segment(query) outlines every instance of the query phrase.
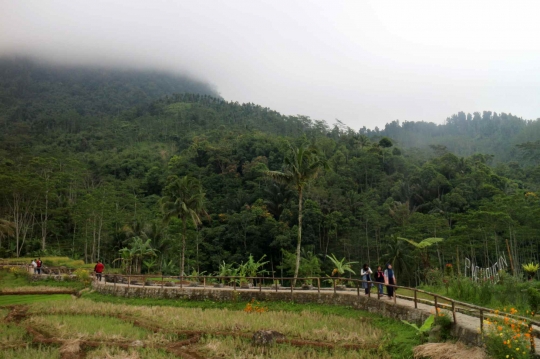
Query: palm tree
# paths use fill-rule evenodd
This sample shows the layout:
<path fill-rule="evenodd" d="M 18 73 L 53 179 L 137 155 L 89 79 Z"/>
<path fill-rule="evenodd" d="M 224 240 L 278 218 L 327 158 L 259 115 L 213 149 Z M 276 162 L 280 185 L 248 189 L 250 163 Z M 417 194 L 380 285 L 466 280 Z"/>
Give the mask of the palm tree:
<path fill-rule="evenodd" d="M 285 159 L 285 169 L 283 172 L 277 171 L 266 171 L 266 175 L 278 182 L 292 186 L 298 191 L 298 231 L 296 255 L 296 264 L 295 268 L 293 286 L 295 285 L 300 265 L 301 252 L 302 216 L 303 191 L 306 185 L 312 180 L 317 177 L 322 168 L 328 168 L 327 162 L 321 155 L 319 150 L 316 146 L 309 144 L 304 144 L 297 148 L 289 144 L 290 148 L 290 153 Z"/>
<path fill-rule="evenodd" d="M 195 178 L 188 176 L 181 178 L 174 176 L 169 179 L 169 183 L 164 190 L 165 196 L 161 199 L 161 203 L 164 221 L 167 222 L 174 217 L 181 219 L 183 225 L 182 242 L 182 251 L 180 265 L 180 275 L 184 275 L 186 239 L 187 222 L 190 218 L 195 226 L 201 224 L 200 215 L 207 215 L 204 206 L 205 195 L 201 183 Z"/>

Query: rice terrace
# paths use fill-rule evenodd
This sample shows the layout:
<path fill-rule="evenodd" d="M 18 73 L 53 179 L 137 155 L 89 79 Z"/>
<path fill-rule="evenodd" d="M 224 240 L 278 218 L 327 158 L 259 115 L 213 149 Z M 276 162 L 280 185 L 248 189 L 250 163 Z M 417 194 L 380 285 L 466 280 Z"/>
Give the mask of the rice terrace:
<path fill-rule="evenodd" d="M 283 287 L 274 279 L 253 278 L 253 283 L 243 289 L 233 277 L 175 277 L 110 274 L 98 282 L 85 268 L 43 267 L 48 274 L 34 275 L 28 265 L 16 265 L 17 261 L 5 261 L 1 269 L 0 316 L 2 323 L 0 334 L 0 358 L 259 358 L 457 358 L 465 355 L 470 358 L 489 358 L 483 349 L 474 345 L 469 347 L 453 340 L 475 341 L 470 338 L 459 338 L 460 334 L 445 327 L 452 314 L 461 322 L 472 314 L 439 296 L 433 297 L 436 305 L 431 315 L 428 311 L 433 304 L 425 291 L 414 291 L 413 296 L 388 301 L 377 295 L 360 295 L 360 281 L 355 289 L 353 281 L 339 290 L 335 285 L 320 285 L 320 279 L 312 278 L 316 285 L 302 288 Z M 427 318 L 423 326 L 414 328 L 398 317 L 421 319 L 419 325 Z M 515 345 L 525 351 L 518 358 L 525 357 L 532 349 L 526 340 Z M 490 310 L 483 323 L 497 320 L 496 312 Z M 432 321 L 443 327 L 440 333 L 432 333 Z M 421 312 L 411 314 L 404 310 L 406 305 Z M 528 324 L 524 333 L 530 334 Z M 278 281 L 285 285 L 287 278 Z"/>

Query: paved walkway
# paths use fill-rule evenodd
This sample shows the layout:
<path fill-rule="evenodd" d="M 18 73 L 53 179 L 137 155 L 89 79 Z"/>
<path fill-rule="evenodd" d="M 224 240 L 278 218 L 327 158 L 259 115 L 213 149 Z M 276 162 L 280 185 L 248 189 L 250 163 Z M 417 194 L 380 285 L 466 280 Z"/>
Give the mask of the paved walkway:
<path fill-rule="evenodd" d="M 456 311 L 456 321 L 461 326 L 473 331 L 480 331 L 480 318 Z M 177 287 L 170 287 L 164 286 L 163 288 L 167 290 L 201 290 L 234 291 L 234 287 L 228 287 L 218 288 L 211 286 L 201 286 L 193 287 L 189 286 Z M 417 308 L 427 313 L 433 314 L 435 310 L 434 303 L 425 300 L 417 303 Z M 405 307 L 414 308 L 414 302 L 412 297 L 408 297 L 398 296 L 396 300 L 396 305 Z M 342 290 L 335 293 L 339 295 L 357 295 L 357 290 Z M 240 289 L 238 286 L 236 290 L 244 292 L 258 292 L 262 291 L 258 287 L 254 287 L 247 289 Z M 540 355 L 540 339 L 535 338 L 536 355 Z M 293 292 L 300 292 L 304 293 L 308 292 L 316 294 L 317 288 L 308 291 L 298 289 Z M 280 288 L 276 292 L 284 293 L 291 293 L 290 288 Z M 263 292 L 275 292 L 275 288 L 262 288 Z M 334 290 L 326 288 L 321 290 L 322 293 L 328 293 Z M 100 282 L 99 285 L 109 285 L 113 287 L 114 283 L 108 283 Z M 127 284 L 116 283 L 116 286 L 124 287 L 128 287 Z M 145 287 L 157 289 L 162 285 L 156 285 L 154 286 L 145 286 Z M 137 288 L 141 288 L 143 285 L 131 285 L 131 287 Z M 379 300 L 393 302 L 389 300 L 385 296 Z M 533 330 L 539 331 L 539 327 L 533 326 Z M 375 299 L 377 298 L 377 293 L 370 296 Z M 361 291 L 360 296 L 366 296 Z"/>

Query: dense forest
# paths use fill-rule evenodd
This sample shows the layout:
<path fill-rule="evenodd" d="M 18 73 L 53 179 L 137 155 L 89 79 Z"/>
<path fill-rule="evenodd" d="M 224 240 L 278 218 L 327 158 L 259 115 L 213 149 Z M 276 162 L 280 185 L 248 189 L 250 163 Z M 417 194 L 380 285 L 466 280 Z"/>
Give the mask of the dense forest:
<path fill-rule="evenodd" d="M 539 260 L 540 239 L 540 166 L 536 155 L 540 145 L 540 125 L 511 115 L 490 113 L 452 116 L 445 125 L 392 122 L 383 131 L 353 130 L 339 123 L 333 126 L 301 116 L 286 116 L 258 105 L 224 101 L 210 86 L 192 79 L 145 72 L 72 68 L 63 69 L 27 62 L 0 61 L 0 257 L 53 254 L 63 254 L 93 262 L 99 258 L 112 267 L 124 247 L 142 253 L 151 247 L 158 255 L 140 266 L 142 271 L 158 270 L 168 274 L 179 274 L 184 237 L 186 241 L 185 270 L 213 273 L 221 263 L 244 263 L 251 253 L 256 260 L 266 254 L 267 270 L 280 274 L 292 274 L 291 253 L 296 252 L 299 215 L 299 187 L 268 174 L 289 173 L 300 150 L 307 150 L 309 165 L 319 160 L 318 176 L 313 175 L 302 188 L 302 255 L 306 262 L 318 257 L 322 274 L 330 272 L 329 254 L 348 260 L 372 265 L 393 262 L 405 285 L 421 282 L 425 267 L 444 267 L 446 263 L 460 264 L 466 256 L 486 268 L 502 255 L 512 256 L 515 264 Z M 180 191 L 188 189 L 196 195 L 196 210 L 191 212 L 173 207 Z M 421 250 L 400 237 L 418 242 L 429 237 L 443 238 L 442 242 Z"/>
<path fill-rule="evenodd" d="M 537 164 L 540 153 L 540 120 L 525 120 L 511 114 L 484 111 L 465 114 L 463 111 L 446 119 L 445 123 L 440 125 L 424 122 L 404 122 L 400 124 L 397 120 L 387 124 L 383 130 L 369 130 L 364 128 L 360 131 L 370 136 L 384 136 L 391 137 L 401 146 L 408 148 L 413 147 L 426 148 L 430 146 L 437 146 L 460 156 L 469 156 L 479 152 L 490 156 L 493 163 L 518 162 L 525 164 Z"/>

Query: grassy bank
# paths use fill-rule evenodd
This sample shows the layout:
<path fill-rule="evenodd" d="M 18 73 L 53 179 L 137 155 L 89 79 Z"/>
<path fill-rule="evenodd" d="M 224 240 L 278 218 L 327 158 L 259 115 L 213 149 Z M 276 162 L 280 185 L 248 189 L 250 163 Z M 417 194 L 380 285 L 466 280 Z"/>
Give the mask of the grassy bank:
<path fill-rule="evenodd" d="M 17 289 L 18 290 L 35 290 L 42 289 L 45 293 L 48 288 L 62 288 L 66 289 L 81 290 L 87 286 L 83 283 L 78 281 L 72 280 L 57 281 L 51 278 L 52 279 L 39 280 L 35 281 L 29 280 L 29 275 L 17 275 L 5 270 L 0 270 L 0 291 Z"/>

